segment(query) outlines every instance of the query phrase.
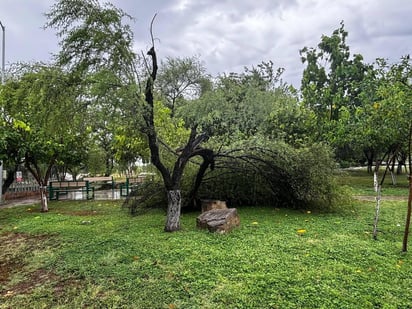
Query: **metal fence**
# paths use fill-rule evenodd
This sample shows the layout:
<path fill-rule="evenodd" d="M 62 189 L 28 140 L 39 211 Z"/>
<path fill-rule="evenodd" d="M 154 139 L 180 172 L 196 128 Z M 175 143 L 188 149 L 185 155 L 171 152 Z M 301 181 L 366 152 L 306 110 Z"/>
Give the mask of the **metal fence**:
<path fill-rule="evenodd" d="M 4 194 L 5 195 L 5 199 L 13 199 L 38 194 L 40 188 L 37 182 L 34 178 L 29 176 L 30 177 L 26 177 L 20 181 L 15 180 Z"/>
<path fill-rule="evenodd" d="M 9 188 L 7 192 L 13 193 L 18 192 L 37 191 L 39 190 L 39 186 L 37 182 L 35 181 L 24 181 L 18 182 L 14 181 L 12 185 Z"/>

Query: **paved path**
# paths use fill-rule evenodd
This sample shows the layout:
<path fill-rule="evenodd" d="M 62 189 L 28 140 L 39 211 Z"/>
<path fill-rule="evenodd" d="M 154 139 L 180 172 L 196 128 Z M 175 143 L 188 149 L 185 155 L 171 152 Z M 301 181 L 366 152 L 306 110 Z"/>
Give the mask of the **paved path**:
<path fill-rule="evenodd" d="M 40 205 L 40 197 L 22 198 L 2 201 L 0 205 L 0 209 L 3 208 L 7 208 L 19 206 L 39 204 Z M 103 190 L 99 191 L 95 191 L 95 196 L 94 200 L 119 200 L 125 198 L 120 196 L 119 190 Z M 76 195 L 76 191 L 68 195 L 66 199 L 61 200 L 85 200 L 84 196 L 81 193 Z"/>
<path fill-rule="evenodd" d="M 3 201 L 0 205 L 0 209 L 3 208 L 8 208 L 18 206 L 40 204 L 40 199 L 31 197 L 29 198 L 22 198 L 10 200 Z M 111 191 L 113 190 L 104 190 L 102 191 L 95 191 L 95 200 L 119 200 L 125 198 L 120 196 L 119 190 Z M 381 198 L 382 201 L 407 201 L 409 196 L 384 196 L 384 194 Z M 376 196 L 357 195 L 353 197 L 358 200 L 365 201 L 369 201 L 373 202 L 376 201 Z M 70 199 L 73 200 L 85 200 L 81 195 L 75 195 L 73 196 L 69 196 L 66 200 Z"/>
<path fill-rule="evenodd" d="M 0 205 L 0 209 L 3 208 L 11 208 L 11 207 L 27 205 L 40 204 L 40 200 L 39 198 L 33 199 L 35 198 L 21 198 L 17 199 L 3 201 Z"/>

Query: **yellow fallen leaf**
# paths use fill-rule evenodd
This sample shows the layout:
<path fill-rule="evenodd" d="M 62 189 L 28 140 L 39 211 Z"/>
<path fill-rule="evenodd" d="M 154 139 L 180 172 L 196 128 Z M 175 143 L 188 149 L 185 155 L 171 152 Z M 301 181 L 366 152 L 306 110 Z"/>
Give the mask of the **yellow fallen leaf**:
<path fill-rule="evenodd" d="M 15 294 L 14 291 L 7 291 L 5 294 L 6 297 L 9 297 L 14 295 Z"/>

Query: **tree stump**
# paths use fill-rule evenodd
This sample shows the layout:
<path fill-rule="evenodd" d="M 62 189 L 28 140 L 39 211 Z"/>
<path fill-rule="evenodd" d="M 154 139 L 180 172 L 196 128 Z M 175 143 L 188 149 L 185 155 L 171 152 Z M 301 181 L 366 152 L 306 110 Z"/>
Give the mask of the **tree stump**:
<path fill-rule="evenodd" d="M 202 213 L 214 209 L 227 209 L 227 206 L 225 201 L 217 200 L 201 200 L 201 209 Z"/>
<path fill-rule="evenodd" d="M 207 229 L 211 232 L 226 233 L 231 231 L 235 227 L 240 225 L 240 218 L 237 212 L 237 208 L 231 208 L 227 209 L 214 209 L 207 211 L 203 213 L 197 217 L 197 227 L 203 229 Z"/>

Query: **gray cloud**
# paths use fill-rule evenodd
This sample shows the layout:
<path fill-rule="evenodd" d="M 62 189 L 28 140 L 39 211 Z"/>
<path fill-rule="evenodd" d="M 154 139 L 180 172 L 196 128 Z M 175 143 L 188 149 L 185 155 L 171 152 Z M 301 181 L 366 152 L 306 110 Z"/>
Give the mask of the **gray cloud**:
<path fill-rule="evenodd" d="M 299 50 L 305 46 L 316 47 L 322 35 L 330 35 L 334 29 L 338 29 L 340 21 L 344 20 L 346 29 L 349 33 L 348 42 L 352 54 L 361 53 L 367 62 L 372 62 L 378 57 L 388 58 L 392 63 L 398 61 L 400 57 L 412 52 L 412 25 L 409 21 L 412 10 L 412 0 L 367 0 L 363 1 L 351 0 L 276 0 L 262 0 L 258 1 L 244 0 L 174 0 L 170 1 L 156 0 L 147 1 L 139 0 L 112 0 L 114 4 L 136 18 L 133 28 L 135 33 L 135 47 L 137 51 L 147 49 L 150 43 L 149 26 L 154 13 L 158 14 L 154 27 L 159 56 L 164 57 L 190 56 L 199 55 L 211 74 L 242 70 L 244 66 L 256 65 L 262 61 L 273 60 L 276 66 L 285 68 L 284 80 L 299 87 L 303 66 L 300 62 Z M 54 1 L 51 0 L 2 0 L 0 7 L 0 19 L 7 27 L 7 61 L 12 62 L 50 59 L 50 55 L 58 50 L 57 40 L 51 30 L 45 31 L 41 29 L 46 21 L 43 15 Z"/>

